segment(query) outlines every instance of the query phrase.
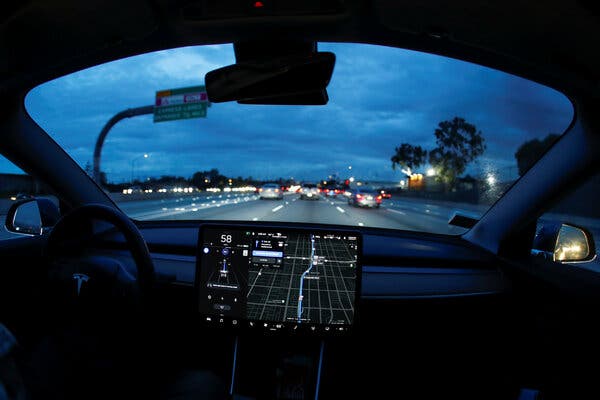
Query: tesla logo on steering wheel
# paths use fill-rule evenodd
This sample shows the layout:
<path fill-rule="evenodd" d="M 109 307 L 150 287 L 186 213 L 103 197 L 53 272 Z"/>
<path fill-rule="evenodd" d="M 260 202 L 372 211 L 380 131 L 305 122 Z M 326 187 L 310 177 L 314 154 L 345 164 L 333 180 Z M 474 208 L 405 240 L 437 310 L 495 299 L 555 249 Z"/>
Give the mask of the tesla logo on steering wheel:
<path fill-rule="evenodd" d="M 77 273 L 73 274 L 73 279 L 77 281 L 77 296 L 79 296 L 81 289 L 82 285 L 89 280 L 89 276 L 86 275 L 81 273 Z"/>

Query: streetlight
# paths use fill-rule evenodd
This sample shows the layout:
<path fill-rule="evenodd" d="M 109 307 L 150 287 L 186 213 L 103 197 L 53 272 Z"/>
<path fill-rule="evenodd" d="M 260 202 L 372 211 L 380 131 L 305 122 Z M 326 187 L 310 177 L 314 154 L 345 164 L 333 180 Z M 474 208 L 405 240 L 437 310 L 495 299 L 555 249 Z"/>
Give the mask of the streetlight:
<path fill-rule="evenodd" d="M 148 152 L 143 154 L 136 157 L 131 160 L 131 183 L 133 186 L 134 178 L 134 172 L 135 162 L 139 159 L 144 158 L 148 158 L 149 156 Z"/>

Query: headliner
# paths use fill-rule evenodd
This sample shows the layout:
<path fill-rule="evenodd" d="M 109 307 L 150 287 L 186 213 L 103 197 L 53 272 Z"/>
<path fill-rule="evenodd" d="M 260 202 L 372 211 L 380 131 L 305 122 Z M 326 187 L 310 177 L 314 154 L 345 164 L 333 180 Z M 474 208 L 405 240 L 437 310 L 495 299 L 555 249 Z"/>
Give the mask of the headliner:
<path fill-rule="evenodd" d="M 553 87 L 570 95 L 598 96 L 600 87 L 600 37 L 598 33 L 600 17 L 600 4 L 592 0 L 548 0 L 544 2 L 460 0 L 449 2 L 442 0 L 422 0 L 409 2 L 405 0 L 332 0 L 343 4 L 342 11 L 317 15 L 287 15 L 272 17 L 253 14 L 248 16 L 208 14 L 206 10 L 215 0 L 87 0 L 34 0 L 5 6 L 0 16 L 0 79 L 2 91 L 23 90 L 53 78 L 104 62 L 145 52 L 188 45 L 224 43 L 242 40 L 266 38 L 298 38 L 322 41 L 347 41 L 385 44 L 444 55 L 473 62 L 515 74 Z M 243 0 L 221 0 L 221 4 L 250 4 Z"/>

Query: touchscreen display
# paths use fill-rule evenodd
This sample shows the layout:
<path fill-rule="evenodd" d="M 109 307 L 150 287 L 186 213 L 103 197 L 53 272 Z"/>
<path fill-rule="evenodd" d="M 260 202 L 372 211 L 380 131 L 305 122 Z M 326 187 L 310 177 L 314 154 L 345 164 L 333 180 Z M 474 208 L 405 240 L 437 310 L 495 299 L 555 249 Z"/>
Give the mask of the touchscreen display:
<path fill-rule="evenodd" d="M 197 284 L 199 297 L 199 311 L 210 321 L 278 329 L 292 329 L 305 328 L 342 331 L 354 323 L 358 270 L 358 234 L 349 232 L 339 232 L 278 230 L 241 227 L 209 227 L 202 227 L 199 248 L 199 267 Z"/>

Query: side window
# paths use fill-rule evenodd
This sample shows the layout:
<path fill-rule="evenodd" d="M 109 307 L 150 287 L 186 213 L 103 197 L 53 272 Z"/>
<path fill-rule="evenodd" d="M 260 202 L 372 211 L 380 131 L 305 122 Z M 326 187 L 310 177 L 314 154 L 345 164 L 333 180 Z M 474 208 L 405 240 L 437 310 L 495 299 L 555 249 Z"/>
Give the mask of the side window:
<path fill-rule="evenodd" d="M 23 236 L 19 234 L 10 232 L 6 228 L 6 220 L 7 214 L 11 206 L 17 201 L 37 197 L 47 198 L 58 205 L 58 199 L 53 195 L 48 187 L 43 183 L 27 174 L 0 154 L 0 240 L 6 240 Z M 28 217 L 24 211 L 20 218 Z"/>
<path fill-rule="evenodd" d="M 600 173 L 596 175 L 563 199 L 539 219 L 532 253 L 537 256 L 568 265 L 573 264 L 600 272 L 600 260 L 597 254 L 600 250 L 600 208 L 597 204 L 600 200 Z"/>

